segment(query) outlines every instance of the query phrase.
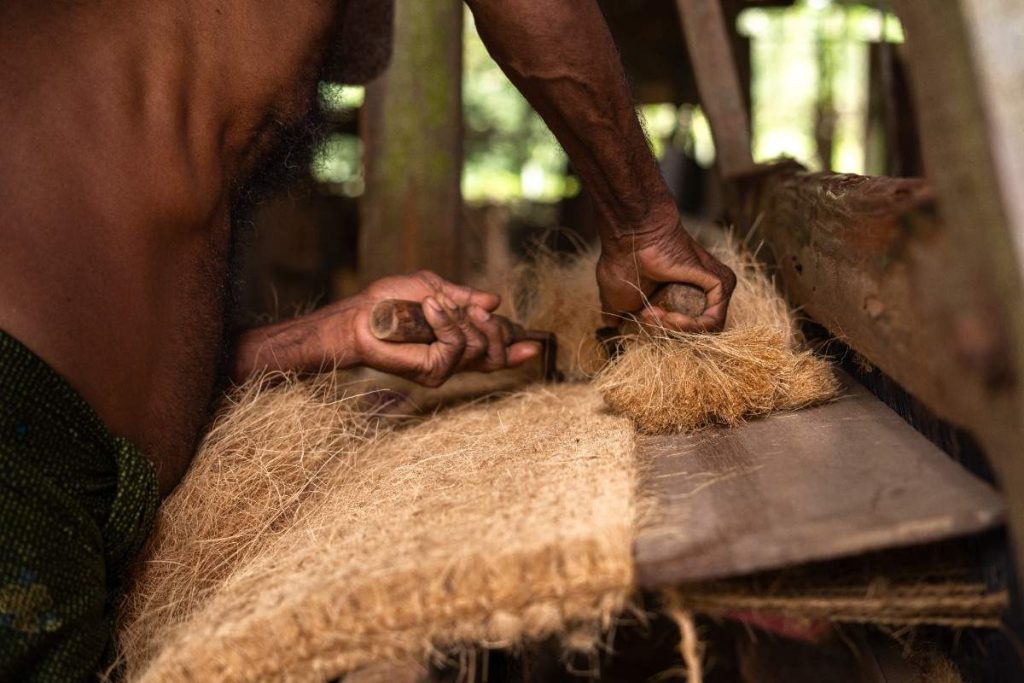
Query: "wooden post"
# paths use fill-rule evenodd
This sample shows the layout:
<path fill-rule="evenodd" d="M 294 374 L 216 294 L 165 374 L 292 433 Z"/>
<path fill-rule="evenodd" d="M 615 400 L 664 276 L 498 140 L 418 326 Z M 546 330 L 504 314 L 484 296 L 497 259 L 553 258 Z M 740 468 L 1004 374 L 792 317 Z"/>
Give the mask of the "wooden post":
<path fill-rule="evenodd" d="M 974 407 L 968 422 L 998 473 L 1007 501 L 1009 523 L 1016 550 L 1019 577 L 1024 566 L 1024 413 L 1024 239 L 1024 197 L 1020 175 L 1024 170 L 1024 133 L 1019 122 L 1024 109 L 1024 48 L 1018 37 L 1024 33 L 1024 7 L 1016 0 L 952 0 L 934 3 L 898 0 L 893 4 L 905 27 L 912 82 L 921 128 L 926 169 L 936 193 L 950 255 L 947 265 L 919 290 L 931 293 L 944 330 L 936 342 L 936 364 L 961 379 L 958 389 L 964 402 Z"/>
<path fill-rule="evenodd" d="M 706 112 L 714 140 L 719 167 L 724 178 L 749 170 L 752 166 L 750 122 L 747 113 L 746 103 L 731 46 L 730 32 L 719 0 L 677 0 L 691 63 L 693 67 L 702 105 Z"/>
<path fill-rule="evenodd" d="M 363 281 L 422 268 L 431 269 L 448 278 L 459 278 L 459 230 L 461 207 L 460 179 L 462 160 L 461 82 L 463 9 L 460 0 L 397 0 L 395 15 L 395 44 L 393 60 L 386 74 L 367 87 L 362 124 L 367 185 L 362 202 L 359 247 L 359 272 Z"/>

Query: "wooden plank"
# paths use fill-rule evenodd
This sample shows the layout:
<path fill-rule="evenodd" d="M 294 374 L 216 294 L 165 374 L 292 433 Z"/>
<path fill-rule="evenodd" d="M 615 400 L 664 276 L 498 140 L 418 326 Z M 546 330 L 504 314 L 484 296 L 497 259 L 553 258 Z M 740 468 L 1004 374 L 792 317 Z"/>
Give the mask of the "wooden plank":
<path fill-rule="evenodd" d="M 982 103 L 987 113 L 988 133 L 986 141 L 994 162 L 1000 192 L 1017 252 L 1017 263 L 1024 263 L 1024 185 L 1021 181 L 1024 176 L 1024 46 L 1024 4 L 1017 0 L 964 0 L 965 21 L 975 63 L 975 69 L 982 85 L 981 92 Z"/>
<path fill-rule="evenodd" d="M 676 0 L 702 105 L 709 121 L 715 145 L 717 161 L 722 174 L 727 177 L 752 168 L 750 123 L 731 46 L 729 32 L 719 0 Z"/>
<path fill-rule="evenodd" d="M 845 377 L 846 395 L 835 402 L 807 410 L 773 416 L 737 427 L 681 436 L 644 436 L 640 451 L 647 467 L 640 494 L 650 497 L 651 508 L 639 532 L 634 549 L 638 584 L 647 588 L 724 577 L 882 549 L 936 541 L 985 530 L 1001 523 L 1004 507 L 997 493 L 951 460 L 863 388 Z"/>
<path fill-rule="evenodd" d="M 458 278 L 460 236 L 462 141 L 461 89 L 463 7 L 459 0 L 397 0 L 395 8 L 395 49 L 391 64 L 385 75 L 367 87 L 362 123 L 367 188 L 362 201 L 359 252 L 359 272 L 364 281 L 426 267 L 448 278 Z"/>
<path fill-rule="evenodd" d="M 429 670 L 419 662 L 394 662 L 370 666 L 350 673 L 344 676 L 341 683 L 438 683 L 439 679 Z"/>

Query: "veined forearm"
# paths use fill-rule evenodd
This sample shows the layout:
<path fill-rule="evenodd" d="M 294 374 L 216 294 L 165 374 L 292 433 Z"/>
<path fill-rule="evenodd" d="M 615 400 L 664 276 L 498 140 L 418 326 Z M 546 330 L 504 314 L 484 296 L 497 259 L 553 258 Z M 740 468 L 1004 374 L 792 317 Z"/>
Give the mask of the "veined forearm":
<path fill-rule="evenodd" d="M 601 11 L 594 0 L 466 0 L 476 18 L 478 29 L 492 56 L 540 114 L 562 144 L 590 192 L 603 224 L 601 237 L 607 239 L 677 224 L 674 203 L 663 181 L 635 113 L 622 65 Z"/>
<path fill-rule="evenodd" d="M 352 367 L 360 362 L 351 333 L 352 318 L 344 301 L 334 306 L 323 309 L 303 317 L 246 331 L 238 338 L 232 365 L 232 378 L 240 382 L 252 374 L 267 371 L 321 372 L 325 370 Z"/>

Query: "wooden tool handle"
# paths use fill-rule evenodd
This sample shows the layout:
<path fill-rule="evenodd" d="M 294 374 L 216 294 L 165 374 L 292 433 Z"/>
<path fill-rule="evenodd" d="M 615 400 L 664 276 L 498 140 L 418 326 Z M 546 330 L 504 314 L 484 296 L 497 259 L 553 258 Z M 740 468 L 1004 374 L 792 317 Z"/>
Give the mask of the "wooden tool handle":
<path fill-rule="evenodd" d="M 433 343 L 436 339 L 433 330 L 425 317 L 422 306 L 419 302 L 394 299 L 390 299 L 377 302 L 371 311 L 370 322 L 371 332 L 379 340 L 401 343 Z M 505 328 L 505 336 L 509 344 L 525 340 L 546 341 L 550 335 L 546 333 L 527 330 L 503 316 L 493 315 L 494 319 Z"/>
<path fill-rule="evenodd" d="M 652 306 L 657 306 L 669 312 L 676 312 L 692 318 L 697 318 L 704 313 L 707 303 L 706 293 L 701 289 L 693 285 L 681 283 L 663 285 L 649 297 L 649 301 Z"/>
<path fill-rule="evenodd" d="M 436 338 L 430 325 L 426 320 L 421 304 L 417 302 L 393 299 L 379 301 L 371 311 L 370 322 L 371 332 L 379 340 L 407 343 L 432 343 Z"/>

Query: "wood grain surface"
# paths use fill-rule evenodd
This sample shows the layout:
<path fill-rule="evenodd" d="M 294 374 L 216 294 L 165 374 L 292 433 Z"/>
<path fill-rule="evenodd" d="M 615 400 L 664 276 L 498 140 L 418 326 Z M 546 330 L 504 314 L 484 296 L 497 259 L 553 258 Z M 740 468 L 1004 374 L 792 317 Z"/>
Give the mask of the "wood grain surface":
<path fill-rule="evenodd" d="M 872 395 L 845 377 L 845 396 L 830 404 L 797 412 L 776 415 L 733 428 L 712 429 L 695 435 L 642 436 L 641 455 L 645 469 L 640 492 L 649 505 L 634 548 L 638 585 L 648 588 L 736 575 L 858 553 L 940 540 L 988 529 L 1002 522 L 1004 507 L 999 495 L 940 451 Z"/>

